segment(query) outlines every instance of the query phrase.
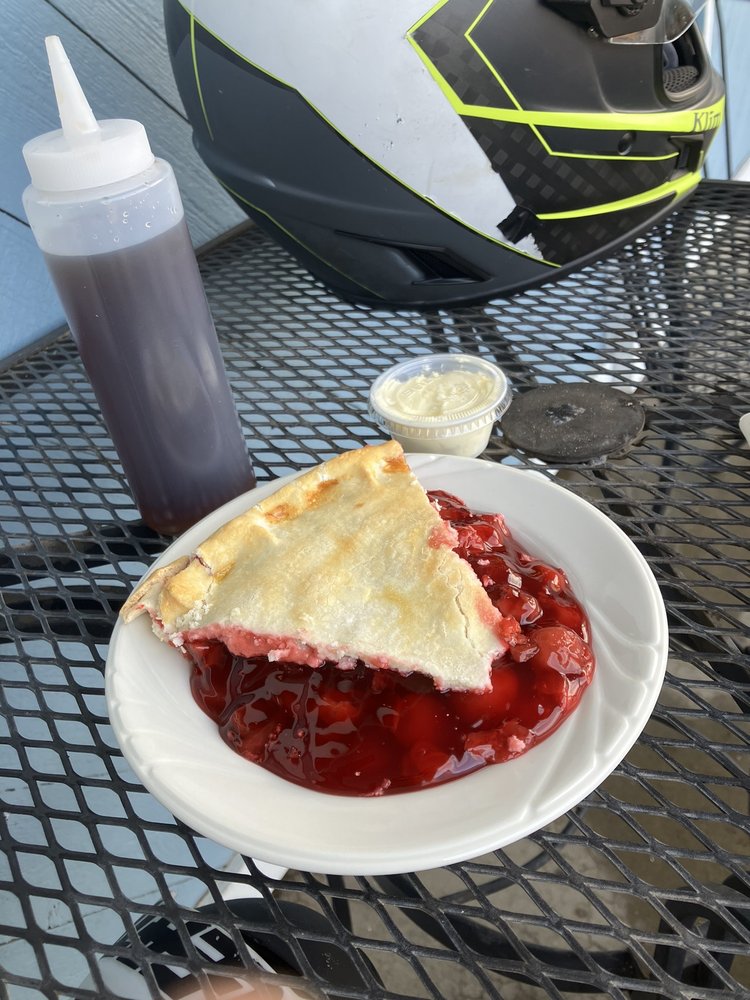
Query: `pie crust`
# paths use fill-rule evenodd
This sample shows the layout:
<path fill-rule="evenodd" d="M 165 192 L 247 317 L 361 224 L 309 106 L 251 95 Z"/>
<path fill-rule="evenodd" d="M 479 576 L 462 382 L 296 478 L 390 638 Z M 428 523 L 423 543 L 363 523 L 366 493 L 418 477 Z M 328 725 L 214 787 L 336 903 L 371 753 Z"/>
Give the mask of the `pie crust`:
<path fill-rule="evenodd" d="M 489 687 L 491 663 L 507 649 L 501 626 L 509 622 L 495 609 L 472 568 L 454 552 L 455 531 L 444 522 L 409 468 L 400 445 L 393 441 L 341 454 L 297 478 L 211 535 L 193 553 L 151 573 L 126 601 L 121 613 L 126 623 L 148 611 L 157 635 L 176 646 L 204 638 L 221 639 L 233 654 L 319 665 L 326 660 L 345 666 L 359 659 L 372 667 L 428 674 L 439 689 L 480 690 Z"/>

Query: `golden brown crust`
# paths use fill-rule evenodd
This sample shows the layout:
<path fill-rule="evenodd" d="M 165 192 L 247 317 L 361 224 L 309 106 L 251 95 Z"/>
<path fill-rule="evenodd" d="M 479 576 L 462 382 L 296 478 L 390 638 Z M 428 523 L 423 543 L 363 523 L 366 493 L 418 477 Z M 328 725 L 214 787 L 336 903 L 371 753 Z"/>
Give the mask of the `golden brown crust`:
<path fill-rule="evenodd" d="M 223 628 L 227 634 L 242 632 L 294 640 L 318 651 L 325 660 L 351 657 L 409 672 L 415 669 L 430 674 L 441 687 L 482 688 L 488 683 L 490 662 L 504 649 L 494 627 L 500 618 L 470 567 L 446 543 L 451 536 L 409 468 L 400 445 L 392 441 L 340 455 L 304 474 L 223 526 L 199 546 L 192 559 L 181 570 L 155 574 L 138 589 L 147 599 L 129 600 L 129 619 L 145 609 L 157 620 L 162 637 L 176 641 L 192 630 Z"/>
<path fill-rule="evenodd" d="M 162 592 L 165 583 L 168 579 L 186 568 L 190 561 L 189 557 L 183 556 L 169 564 L 154 571 L 141 582 L 126 601 L 121 609 L 120 613 L 126 623 L 131 621 L 148 609 L 146 603 L 150 593 L 155 601 Z"/>
<path fill-rule="evenodd" d="M 374 482 L 379 471 L 410 473 L 401 448 L 394 440 L 381 445 L 365 447 L 356 451 L 346 452 L 316 467 L 284 486 L 277 492 L 222 527 L 197 548 L 196 555 L 210 570 L 213 580 L 196 575 L 191 582 L 195 585 L 191 592 L 182 587 L 179 603 L 196 603 L 202 600 L 213 582 L 223 579 L 231 570 L 240 554 L 259 541 L 260 536 L 280 523 L 294 520 L 333 496 L 340 481 L 361 475 Z"/>
<path fill-rule="evenodd" d="M 401 448 L 395 441 L 344 453 L 308 471 L 267 498 L 221 527 L 197 548 L 193 561 L 184 557 L 156 571 L 146 578 L 126 602 L 121 612 L 125 621 L 130 621 L 148 609 L 141 598 L 152 591 L 161 595 L 158 606 L 160 619 L 167 628 L 175 627 L 178 620 L 203 599 L 213 584 L 222 580 L 231 570 L 241 552 L 253 543 L 261 533 L 283 522 L 292 520 L 320 503 L 343 478 L 362 471 L 374 479 L 380 466 L 386 472 L 410 472 Z"/>

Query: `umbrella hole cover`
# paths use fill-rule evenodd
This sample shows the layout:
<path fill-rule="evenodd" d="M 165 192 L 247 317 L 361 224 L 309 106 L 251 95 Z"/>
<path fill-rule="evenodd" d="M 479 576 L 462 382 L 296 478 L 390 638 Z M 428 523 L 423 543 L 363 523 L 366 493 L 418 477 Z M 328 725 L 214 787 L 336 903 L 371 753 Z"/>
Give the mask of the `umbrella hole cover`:
<path fill-rule="evenodd" d="M 540 386 L 518 395 L 502 418 L 501 428 L 508 444 L 519 450 L 544 460 L 567 463 L 590 461 L 623 452 L 642 432 L 645 422 L 644 408 L 629 394 L 601 383 L 566 383 Z"/>

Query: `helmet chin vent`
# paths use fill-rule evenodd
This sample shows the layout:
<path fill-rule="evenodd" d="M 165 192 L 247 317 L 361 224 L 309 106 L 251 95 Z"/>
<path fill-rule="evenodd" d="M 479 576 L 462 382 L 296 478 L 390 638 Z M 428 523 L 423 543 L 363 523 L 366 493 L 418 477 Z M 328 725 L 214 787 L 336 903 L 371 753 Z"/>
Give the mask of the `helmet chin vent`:
<path fill-rule="evenodd" d="M 672 94 L 679 93 L 688 90 L 698 81 L 699 75 L 699 71 L 697 67 L 693 66 L 679 66 L 675 68 L 665 69 L 663 75 L 665 90 Z"/>
<path fill-rule="evenodd" d="M 422 272 L 422 276 L 411 282 L 415 284 L 458 283 L 472 283 L 486 280 L 488 276 L 454 255 L 441 249 L 422 247 L 408 247 L 398 246 L 399 251 L 403 254 Z"/>

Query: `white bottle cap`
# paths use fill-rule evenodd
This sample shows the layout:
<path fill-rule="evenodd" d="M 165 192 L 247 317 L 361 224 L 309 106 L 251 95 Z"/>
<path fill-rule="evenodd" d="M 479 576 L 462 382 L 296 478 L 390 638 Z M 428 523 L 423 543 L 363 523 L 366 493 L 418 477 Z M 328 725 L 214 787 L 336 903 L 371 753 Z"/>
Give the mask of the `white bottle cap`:
<path fill-rule="evenodd" d="M 139 174 L 153 164 L 154 158 L 143 124 L 125 119 L 96 120 L 58 36 L 48 36 L 45 41 L 62 128 L 34 138 L 24 145 L 23 153 L 34 187 L 49 192 L 76 191 L 111 184 Z"/>

